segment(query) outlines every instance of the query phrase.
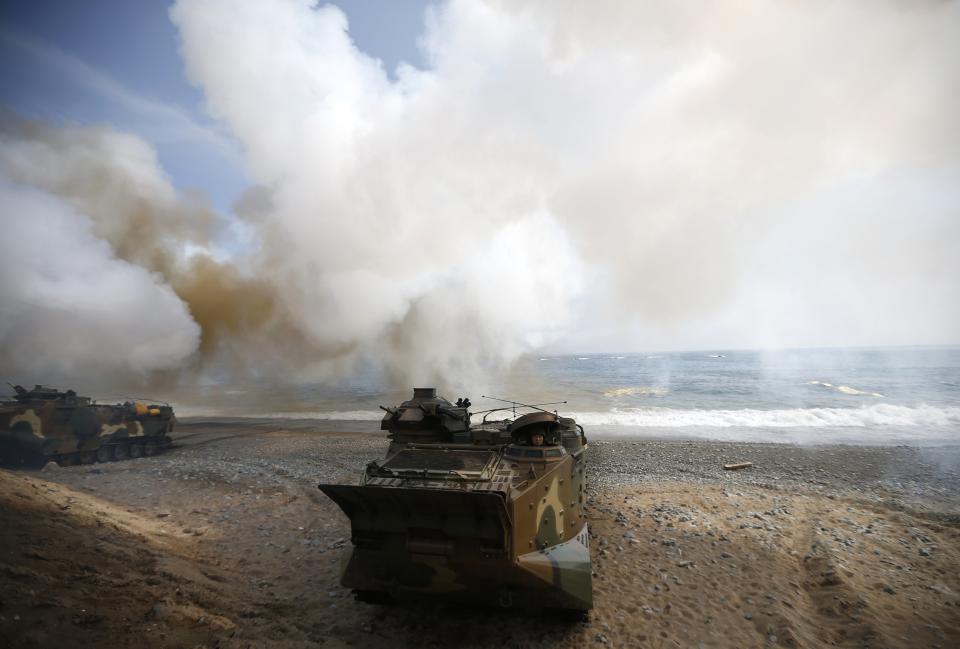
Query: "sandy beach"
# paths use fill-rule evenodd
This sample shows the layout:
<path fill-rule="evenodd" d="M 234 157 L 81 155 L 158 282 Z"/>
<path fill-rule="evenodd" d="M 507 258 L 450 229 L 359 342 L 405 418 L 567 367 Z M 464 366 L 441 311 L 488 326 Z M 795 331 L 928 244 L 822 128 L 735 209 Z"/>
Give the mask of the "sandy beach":
<path fill-rule="evenodd" d="M 386 606 L 359 603 L 338 582 L 340 560 L 350 536 L 348 520 L 315 486 L 320 482 L 354 483 L 363 464 L 383 454 L 387 443 L 382 434 L 331 432 L 314 425 L 276 421 L 210 420 L 181 424 L 174 448 L 158 457 L 90 466 L 0 471 L 0 636 L 9 647 L 558 647 L 956 647 L 960 639 L 960 447 L 801 446 L 598 438 L 590 445 L 590 515 L 596 607 L 586 619 L 492 608 L 452 606 L 433 599 Z M 723 463 L 752 461 L 751 469 L 724 472 Z"/>

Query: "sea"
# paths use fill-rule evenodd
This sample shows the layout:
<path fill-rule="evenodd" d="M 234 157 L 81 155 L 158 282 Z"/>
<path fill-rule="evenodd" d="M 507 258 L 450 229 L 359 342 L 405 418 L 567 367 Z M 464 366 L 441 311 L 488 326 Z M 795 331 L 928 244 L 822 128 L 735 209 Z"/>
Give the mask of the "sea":
<path fill-rule="evenodd" d="M 480 390 L 453 392 L 444 385 L 431 386 L 450 400 L 468 396 L 475 421 L 514 416 L 512 401 L 533 405 L 574 418 L 587 430 L 588 437 L 701 439 L 744 442 L 779 442 L 799 444 L 862 444 L 931 446 L 960 443 L 960 347 L 905 347 L 874 349 L 810 349 L 767 351 L 712 350 L 662 353 L 543 354 L 521 357 L 499 376 L 478 386 Z M 178 397 L 177 410 L 181 417 L 232 417 L 313 421 L 335 430 L 376 431 L 383 412 L 378 407 L 394 405 L 411 396 L 410 387 L 391 384 L 374 368 L 367 368 L 348 379 L 331 383 L 278 384 L 270 381 L 194 386 Z"/>

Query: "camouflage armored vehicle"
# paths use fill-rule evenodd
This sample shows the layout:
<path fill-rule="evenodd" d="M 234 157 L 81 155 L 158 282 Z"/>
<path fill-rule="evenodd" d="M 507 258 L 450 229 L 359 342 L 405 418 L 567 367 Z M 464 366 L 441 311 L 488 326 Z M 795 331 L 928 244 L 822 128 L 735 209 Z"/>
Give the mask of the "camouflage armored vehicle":
<path fill-rule="evenodd" d="M 155 454 L 170 443 L 169 435 L 176 421 L 171 406 L 130 402 L 114 405 L 100 405 L 87 397 L 79 396 L 73 390 L 61 391 L 39 385 L 30 390 L 13 385 L 16 394 L 12 400 L 0 401 L 0 462 L 11 463 L 52 460 L 64 465 L 110 461 Z"/>
<path fill-rule="evenodd" d="M 436 395 L 434 388 L 417 388 L 412 399 L 387 410 L 380 427 L 389 432 L 390 444 L 385 460 L 369 462 L 358 485 L 321 484 L 319 488 L 338 504 L 352 523 L 352 545 L 345 560 L 342 582 L 362 599 L 428 593 L 503 606 L 588 610 L 592 608 L 592 578 L 588 528 L 584 508 L 586 483 L 585 464 L 586 438 L 574 420 L 531 406 L 532 412 L 497 421 L 486 421 L 494 411 L 488 411 L 483 422 L 472 426 L 469 400 L 456 405 Z"/>

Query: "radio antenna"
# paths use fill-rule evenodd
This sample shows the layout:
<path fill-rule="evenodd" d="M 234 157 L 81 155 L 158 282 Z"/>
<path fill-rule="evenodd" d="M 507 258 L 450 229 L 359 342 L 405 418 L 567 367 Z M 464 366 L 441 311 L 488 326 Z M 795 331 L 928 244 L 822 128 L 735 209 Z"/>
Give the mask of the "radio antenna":
<path fill-rule="evenodd" d="M 534 408 L 534 409 L 549 413 L 551 411 L 538 407 L 542 405 L 551 405 L 566 404 L 568 401 L 562 401 L 545 403 L 535 404 L 528 404 L 516 401 L 485 395 L 481 395 L 481 398 L 485 398 L 502 402 L 512 404 L 514 413 L 515 416 L 517 406 Z M 481 413 L 473 413 L 477 415 Z"/>

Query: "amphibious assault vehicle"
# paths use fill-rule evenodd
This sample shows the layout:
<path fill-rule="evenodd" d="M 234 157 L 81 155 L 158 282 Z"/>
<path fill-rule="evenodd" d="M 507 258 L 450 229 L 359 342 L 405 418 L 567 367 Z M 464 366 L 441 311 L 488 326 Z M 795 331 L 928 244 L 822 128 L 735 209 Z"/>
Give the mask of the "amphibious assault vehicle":
<path fill-rule="evenodd" d="M 34 461 L 55 461 L 63 465 L 100 462 L 153 455 L 170 443 L 170 435 L 176 420 L 171 406 L 128 401 L 122 404 L 102 405 L 71 390 L 62 391 L 38 385 L 30 391 L 17 384 L 13 400 L 0 401 L 0 462 L 17 464 Z"/>
<path fill-rule="evenodd" d="M 482 422 L 472 425 L 469 399 L 452 403 L 436 394 L 435 388 L 416 388 L 412 399 L 395 408 L 387 408 L 380 427 L 389 432 L 390 444 L 385 460 L 369 462 L 358 485 L 320 484 L 320 489 L 338 504 L 352 522 L 351 546 L 345 559 L 341 583 L 366 600 L 426 593 L 509 607 L 555 608 L 585 611 L 592 608 L 592 578 L 588 527 L 584 510 L 586 482 L 585 463 L 586 440 L 582 427 L 572 420 L 534 406 L 519 404 L 487 411 Z M 509 411 L 509 417 L 495 421 L 487 420 L 496 412 Z M 517 416 L 517 408 L 531 410 Z"/>

